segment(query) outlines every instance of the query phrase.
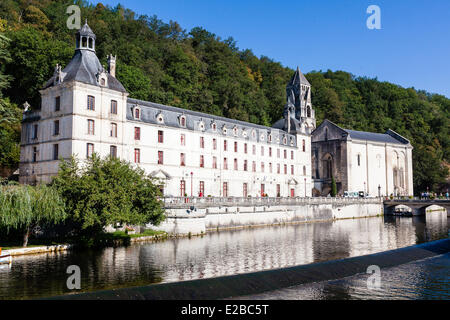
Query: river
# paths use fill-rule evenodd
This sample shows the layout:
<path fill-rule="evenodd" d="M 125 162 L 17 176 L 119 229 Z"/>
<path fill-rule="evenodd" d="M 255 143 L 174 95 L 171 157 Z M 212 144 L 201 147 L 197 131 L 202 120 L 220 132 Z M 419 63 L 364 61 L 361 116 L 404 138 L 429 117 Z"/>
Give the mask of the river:
<path fill-rule="evenodd" d="M 145 285 L 156 283 L 189 280 L 280 268 L 374 253 L 445 238 L 449 235 L 449 223 L 445 213 L 435 212 L 423 217 L 381 217 L 279 226 L 264 227 L 207 233 L 201 237 L 172 239 L 160 242 L 150 242 L 121 247 L 15 257 L 11 267 L 4 266 L 0 267 L 0 299 L 27 299 L 75 293 L 67 289 L 66 282 L 69 276 L 66 272 L 68 265 L 79 265 L 81 272 L 81 287 L 81 292 Z M 382 295 L 364 294 L 362 290 L 355 289 L 365 281 L 363 277 L 351 279 L 335 280 L 340 282 L 329 282 L 271 293 L 251 298 L 302 299 L 353 299 L 375 298 Z M 439 277 L 438 269 L 448 276 L 448 255 L 425 263 Z M 427 282 L 416 281 L 404 292 L 395 297 L 415 299 L 421 295 L 407 293 L 408 289 L 417 292 L 431 289 L 420 286 Z M 420 265 L 413 265 L 402 270 L 405 265 L 391 272 L 398 279 L 406 279 L 411 270 L 417 270 L 420 275 Z M 436 281 L 436 290 L 428 295 L 431 297 L 440 297 L 439 292 L 445 292 L 448 298 L 448 281 Z M 336 288 L 334 293 L 322 294 L 330 288 Z M 396 290 L 402 291 L 399 280 Z M 342 288 L 354 288 L 347 291 Z"/>

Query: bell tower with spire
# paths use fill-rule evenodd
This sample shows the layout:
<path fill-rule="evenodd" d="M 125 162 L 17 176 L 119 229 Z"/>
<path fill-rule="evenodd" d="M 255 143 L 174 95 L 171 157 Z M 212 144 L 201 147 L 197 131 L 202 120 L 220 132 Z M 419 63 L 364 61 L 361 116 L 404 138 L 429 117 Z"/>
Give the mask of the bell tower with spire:
<path fill-rule="evenodd" d="M 315 113 L 312 108 L 311 95 L 311 85 L 297 66 L 296 70 L 286 87 L 287 102 L 285 108 L 285 117 L 288 112 L 297 120 L 302 128 L 305 128 L 306 133 L 311 133 L 315 129 L 316 125 Z M 294 115 L 291 114 L 294 110 Z"/>

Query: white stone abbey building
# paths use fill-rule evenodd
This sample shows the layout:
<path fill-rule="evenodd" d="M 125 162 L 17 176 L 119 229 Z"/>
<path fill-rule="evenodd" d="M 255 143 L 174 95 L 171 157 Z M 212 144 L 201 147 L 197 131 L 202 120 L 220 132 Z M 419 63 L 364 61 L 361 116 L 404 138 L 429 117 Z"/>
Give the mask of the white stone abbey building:
<path fill-rule="evenodd" d="M 311 102 L 311 86 L 298 68 L 287 86 L 287 101 L 282 119 L 269 127 L 145 101 L 131 99 L 123 86 L 115 77 L 116 57 L 108 56 L 108 70 L 104 69 L 95 53 L 95 35 L 86 23 L 76 34 L 76 49 L 73 58 L 63 70 L 57 65 L 54 74 L 41 91 L 41 109 L 24 110 L 21 141 L 20 182 L 31 184 L 50 182 L 53 176 L 57 174 L 61 158 L 68 159 L 73 155 L 82 160 L 90 157 L 94 152 L 103 157 L 108 156 L 120 158 L 135 164 L 160 181 L 165 196 L 259 197 L 265 195 L 272 197 L 311 197 L 313 190 L 326 196 L 331 177 L 345 169 L 345 174 L 339 177 L 340 194 L 349 187 L 363 190 L 363 182 L 367 183 L 365 191 L 372 195 L 378 195 L 377 184 L 383 185 L 383 195 L 393 189 L 395 183 L 403 186 L 402 193 L 412 194 L 412 174 L 411 147 L 407 140 L 397 135 L 389 145 L 374 155 L 363 150 L 378 150 L 386 141 L 367 141 L 355 144 L 351 152 L 360 150 L 360 167 L 336 155 L 337 149 L 317 148 L 313 154 L 311 138 L 316 126 L 315 114 Z M 367 169 L 379 162 L 392 163 L 393 146 L 398 146 L 397 154 L 402 154 L 401 166 L 386 166 L 374 171 Z M 316 146 L 320 145 L 321 135 L 316 133 Z M 345 151 L 349 160 L 356 156 Z M 383 157 L 378 160 L 378 153 Z"/>
<path fill-rule="evenodd" d="M 54 74 L 41 91 L 42 102 L 39 110 L 25 111 L 22 128 L 20 174 L 20 182 L 34 184 L 49 181 L 58 172 L 60 158 L 68 159 L 72 154 L 83 160 L 95 153 L 103 157 L 107 156 L 118 157 L 140 166 L 149 174 L 160 179 L 165 196 L 218 196 L 253 197 L 262 195 L 288 197 L 311 196 L 311 133 L 315 126 L 314 112 L 311 107 L 310 87 L 303 75 L 297 70 L 288 88 L 295 105 L 290 106 L 286 116 L 291 121 L 281 120 L 273 128 L 192 111 L 129 98 L 125 89 L 115 77 L 115 57 L 109 55 L 107 72 L 95 54 L 95 35 L 86 23 L 77 33 L 75 55 L 63 70 L 57 65 Z"/>

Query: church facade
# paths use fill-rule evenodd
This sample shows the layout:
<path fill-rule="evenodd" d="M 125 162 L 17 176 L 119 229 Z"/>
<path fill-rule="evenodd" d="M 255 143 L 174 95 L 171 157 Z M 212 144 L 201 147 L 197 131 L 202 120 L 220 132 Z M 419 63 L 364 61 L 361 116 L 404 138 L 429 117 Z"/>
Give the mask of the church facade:
<path fill-rule="evenodd" d="M 314 181 L 314 194 L 325 196 L 331 192 L 332 179 L 336 180 L 337 194 L 344 195 L 344 191 L 351 192 L 363 192 L 371 196 L 406 196 L 413 195 L 412 146 L 408 140 L 390 129 L 384 134 L 343 129 L 329 120 L 325 120 L 312 134 L 312 174 Z"/>
<path fill-rule="evenodd" d="M 29 184 L 48 183 L 57 173 L 61 159 L 68 159 L 73 155 L 82 160 L 89 158 L 94 152 L 103 157 L 107 156 L 120 158 L 141 167 L 150 175 L 158 179 L 165 196 L 231 196 L 240 197 L 257 196 L 284 197 L 311 196 L 312 185 L 311 172 L 311 134 L 315 127 L 315 118 L 311 103 L 310 85 L 298 68 L 287 87 L 287 102 L 283 119 L 279 121 L 272 127 L 268 127 L 212 115 L 130 98 L 124 87 L 115 77 L 116 56 L 108 56 L 108 71 L 102 66 L 95 52 L 95 35 L 86 23 L 76 34 L 76 48 L 73 58 L 64 69 L 57 65 L 54 74 L 40 92 L 42 101 L 40 109 L 24 111 L 21 142 L 20 182 Z"/>

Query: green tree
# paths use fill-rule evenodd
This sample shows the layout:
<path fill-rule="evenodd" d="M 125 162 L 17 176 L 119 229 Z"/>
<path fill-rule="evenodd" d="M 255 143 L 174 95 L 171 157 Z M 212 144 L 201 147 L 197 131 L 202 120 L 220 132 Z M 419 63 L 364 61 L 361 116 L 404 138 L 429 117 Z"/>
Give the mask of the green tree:
<path fill-rule="evenodd" d="M 52 183 L 65 201 L 70 220 L 76 224 L 80 234 L 94 235 L 103 232 L 106 226 L 120 224 L 143 225 L 149 223 L 157 225 L 164 219 L 163 209 L 159 200 L 160 192 L 155 180 L 145 174 L 144 170 L 134 167 L 129 163 L 122 160 L 109 158 L 102 159 L 95 155 L 82 166 L 75 158 L 66 161 L 62 161 L 59 172 Z"/>
<path fill-rule="evenodd" d="M 11 76 L 4 74 L 4 64 L 11 61 L 9 51 L 7 50 L 10 40 L 0 33 L 0 167 L 4 167 L 14 169 L 16 168 L 19 161 L 20 153 L 19 141 L 20 137 L 20 117 L 21 113 L 19 108 L 14 104 L 10 102 L 9 98 L 5 98 L 3 94 L 3 90 L 9 87 L 9 81 L 11 80 Z"/>
<path fill-rule="evenodd" d="M 0 227 L 5 228 L 9 231 L 12 229 L 23 231 L 23 248 L 28 245 L 29 238 L 32 232 L 35 228 L 44 226 L 50 224 L 55 224 L 64 220 L 66 216 L 64 203 L 58 193 L 53 188 L 46 186 L 39 186 L 35 187 L 27 186 L 0 186 Z"/>

